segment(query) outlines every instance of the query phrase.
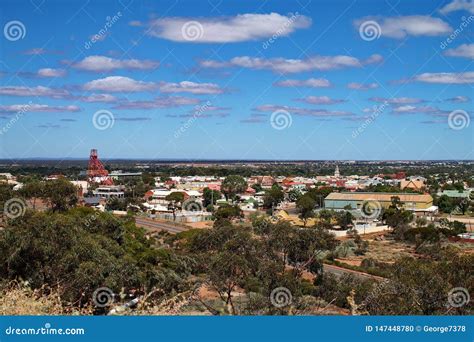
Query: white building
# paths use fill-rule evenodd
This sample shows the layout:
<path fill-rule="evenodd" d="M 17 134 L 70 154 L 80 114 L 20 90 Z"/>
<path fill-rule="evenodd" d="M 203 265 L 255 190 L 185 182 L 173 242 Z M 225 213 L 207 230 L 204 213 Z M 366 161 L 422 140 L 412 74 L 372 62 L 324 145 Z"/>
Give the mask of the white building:
<path fill-rule="evenodd" d="M 114 197 L 120 198 L 124 198 L 124 193 L 123 189 L 125 189 L 121 186 L 102 186 L 92 191 L 95 196 L 99 196 L 99 197 L 108 199 Z"/>

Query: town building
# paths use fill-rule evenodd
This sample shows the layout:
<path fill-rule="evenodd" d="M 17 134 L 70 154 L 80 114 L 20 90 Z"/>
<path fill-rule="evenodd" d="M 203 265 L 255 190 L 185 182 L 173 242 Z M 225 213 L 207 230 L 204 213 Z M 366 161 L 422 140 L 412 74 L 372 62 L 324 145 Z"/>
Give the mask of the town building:
<path fill-rule="evenodd" d="M 122 186 L 101 186 L 92 191 L 92 192 L 94 196 L 98 196 L 99 197 L 108 199 L 109 198 L 115 197 L 120 198 L 124 198 L 124 187 Z"/>
<path fill-rule="evenodd" d="M 400 180 L 400 187 L 402 190 L 407 189 L 411 189 L 417 191 L 419 191 L 425 188 L 425 183 L 426 179 L 422 177 L 411 177 L 409 178 Z"/>
<path fill-rule="evenodd" d="M 432 196 L 428 194 L 394 193 L 372 192 L 333 192 L 326 197 L 324 201 L 325 208 L 329 209 L 340 210 L 350 207 L 352 209 L 362 209 L 364 202 L 373 201 L 379 202 L 381 207 L 386 208 L 391 205 L 393 197 L 399 197 L 402 207 L 408 210 L 424 212 L 422 211 L 431 212 L 436 211 L 437 207 L 433 205 L 433 200 Z"/>
<path fill-rule="evenodd" d="M 117 171 L 113 171 L 109 173 L 109 177 L 113 179 L 113 180 L 126 179 L 130 179 L 139 178 L 142 176 L 142 172 L 123 172 L 119 170 Z"/>
<path fill-rule="evenodd" d="M 447 196 L 451 198 L 461 199 L 465 199 L 469 200 L 470 198 L 471 192 L 468 190 L 458 191 L 460 190 L 445 190 L 443 191 L 438 193 L 437 195 L 439 196 L 443 196 L 443 195 Z"/>

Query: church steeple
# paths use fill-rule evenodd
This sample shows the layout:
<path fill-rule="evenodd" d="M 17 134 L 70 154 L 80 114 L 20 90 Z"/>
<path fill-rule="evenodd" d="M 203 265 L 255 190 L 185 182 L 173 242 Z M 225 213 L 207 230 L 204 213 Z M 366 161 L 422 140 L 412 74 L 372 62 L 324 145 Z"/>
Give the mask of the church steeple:
<path fill-rule="evenodd" d="M 334 173 L 334 177 L 339 178 L 340 174 L 338 165 L 336 165 L 336 168 Z"/>

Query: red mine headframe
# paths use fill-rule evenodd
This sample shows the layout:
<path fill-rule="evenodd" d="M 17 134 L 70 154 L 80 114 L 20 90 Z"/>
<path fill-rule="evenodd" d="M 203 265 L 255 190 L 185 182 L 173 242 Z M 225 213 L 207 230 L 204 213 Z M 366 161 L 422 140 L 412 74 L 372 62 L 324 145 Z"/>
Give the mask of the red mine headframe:
<path fill-rule="evenodd" d="M 109 177 L 108 172 L 104 167 L 100 160 L 98 158 L 97 149 L 91 149 L 88 170 L 88 183 L 97 183 L 105 185 L 113 185 L 113 180 Z"/>

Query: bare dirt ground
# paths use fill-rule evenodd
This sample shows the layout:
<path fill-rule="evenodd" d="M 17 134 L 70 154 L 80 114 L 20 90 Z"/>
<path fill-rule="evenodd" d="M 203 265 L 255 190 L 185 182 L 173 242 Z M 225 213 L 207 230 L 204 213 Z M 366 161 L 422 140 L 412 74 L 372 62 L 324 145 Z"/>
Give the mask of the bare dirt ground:
<path fill-rule="evenodd" d="M 212 228 L 213 222 L 214 221 L 206 221 L 202 222 L 188 222 L 187 221 L 186 226 L 193 228 L 201 229 L 205 229 Z"/>
<path fill-rule="evenodd" d="M 369 241 L 369 248 L 365 255 L 359 256 L 353 256 L 346 258 L 339 258 L 338 260 L 350 265 L 359 266 L 363 259 L 368 258 L 372 258 L 381 262 L 392 263 L 403 257 L 409 256 L 413 257 L 417 256 L 414 249 L 414 245 L 412 245 L 390 239 L 374 240 L 375 236 L 380 235 L 375 233 L 373 237 L 363 236 L 363 239 Z M 460 249 L 462 253 L 470 254 L 474 253 L 474 244 L 470 243 L 447 242 L 447 244 L 455 246 Z"/>
<path fill-rule="evenodd" d="M 369 246 L 368 250 L 365 255 L 357 256 L 353 256 L 346 258 L 339 258 L 338 260 L 347 264 L 356 266 L 360 266 L 362 260 L 368 258 L 372 258 L 376 260 L 381 262 L 392 263 L 398 259 L 405 256 L 414 256 L 414 250 L 413 246 L 403 243 L 397 241 L 384 239 L 379 241 L 372 239 L 367 239 L 367 236 L 362 237 L 369 242 Z"/>

